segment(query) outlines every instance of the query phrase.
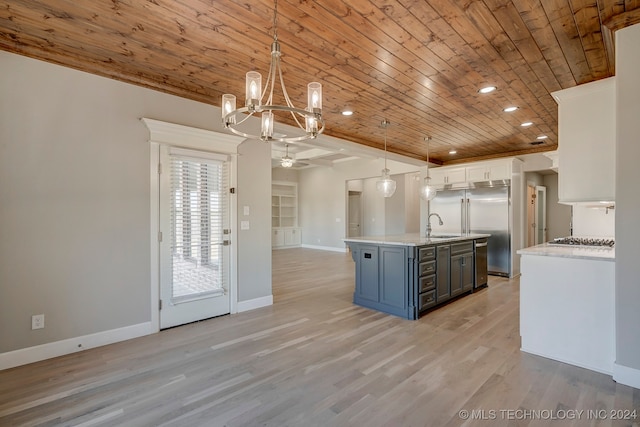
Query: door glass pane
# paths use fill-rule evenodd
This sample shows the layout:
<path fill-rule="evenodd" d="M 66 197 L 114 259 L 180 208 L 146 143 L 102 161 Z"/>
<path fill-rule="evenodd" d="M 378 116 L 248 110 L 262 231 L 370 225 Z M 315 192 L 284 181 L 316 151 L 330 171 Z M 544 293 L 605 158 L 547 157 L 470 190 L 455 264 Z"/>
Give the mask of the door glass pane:
<path fill-rule="evenodd" d="M 536 243 L 540 244 L 545 242 L 545 230 L 546 226 L 545 221 L 545 210 L 546 188 L 537 188 L 536 202 L 537 200 L 536 206 L 537 210 L 536 215 L 537 221 L 536 219 L 537 238 Z"/>
<path fill-rule="evenodd" d="M 172 157 L 171 162 L 171 209 L 172 289 L 171 294 L 173 302 L 177 302 L 215 295 L 224 293 L 224 275 L 222 257 L 223 232 L 225 211 L 224 194 L 224 162 L 209 160 L 201 162 Z"/>

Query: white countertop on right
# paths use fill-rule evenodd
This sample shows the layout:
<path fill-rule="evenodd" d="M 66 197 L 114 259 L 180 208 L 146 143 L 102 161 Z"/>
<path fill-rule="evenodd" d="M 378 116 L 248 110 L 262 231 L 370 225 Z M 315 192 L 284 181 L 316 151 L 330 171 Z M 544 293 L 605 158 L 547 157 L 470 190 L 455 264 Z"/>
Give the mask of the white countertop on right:
<path fill-rule="evenodd" d="M 565 245 L 567 246 L 550 245 L 548 242 L 543 244 L 521 249 L 517 251 L 518 254 L 523 255 L 549 256 L 558 257 L 584 259 L 590 259 L 608 261 L 615 261 L 615 248 L 605 247 L 592 247 Z"/>

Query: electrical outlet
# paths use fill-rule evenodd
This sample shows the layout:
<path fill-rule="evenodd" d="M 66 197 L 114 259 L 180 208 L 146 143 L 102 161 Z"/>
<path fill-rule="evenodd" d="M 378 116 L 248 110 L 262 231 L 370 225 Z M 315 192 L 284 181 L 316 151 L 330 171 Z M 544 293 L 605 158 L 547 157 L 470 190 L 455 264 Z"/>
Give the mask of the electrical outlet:
<path fill-rule="evenodd" d="M 41 314 L 37 315 L 33 315 L 32 318 L 32 330 L 41 329 L 45 328 L 45 316 L 44 314 Z"/>

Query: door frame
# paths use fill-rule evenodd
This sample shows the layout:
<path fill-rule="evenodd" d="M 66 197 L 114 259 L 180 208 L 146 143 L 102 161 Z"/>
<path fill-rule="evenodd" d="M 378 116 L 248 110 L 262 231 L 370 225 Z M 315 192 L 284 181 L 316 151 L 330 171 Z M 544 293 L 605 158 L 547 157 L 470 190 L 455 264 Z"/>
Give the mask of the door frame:
<path fill-rule="evenodd" d="M 535 227 L 534 242 L 536 245 L 544 243 L 547 239 L 547 215 L 546 192 L 546 186 L 535 186 L 535 198 L 534 209 L 535 207 L 534 216 Z M 538 235 L 539 226 L 542 225 L 542 231 L 543 235 L 542 241 L 538 241 L 539 233 Z M 542 214 L 543 216 L 542 221 L 539 217 L 540 211 L 540 205 L 542 202 Z M 544 199 L 540 198 L 541 193 L 544 194 Z"/>
<path fill-rule="evenodd" d="M 526 238 L 526 247 L 535 246 L 536 238 L 536 211 L 535 213 L 536 205 L 535 199 L 536 197 L 536 185 L 531 183 L 527 183 L 526 202 L 526 231 L 527 229 Z"/>
<path fill-rule="evenodd" d="M 164 166 L 160 165 L 160 145 L 166 145 L 213 153 L 226 154 L 230 156 L 229 171 L 229 188 L 235 188 L 237 184 L 237 166 L 238 146 L 243 142 L 244 138 L 212 131 L 146 118 L 140 118 L 149 130 L 150 158 L 150 313 L 151 325 L 155 332 L 160 332 L 160 173 L 168 173 L 168 165 Z M 232 193 L 229 202 L 229 215 L 231 234 L 229 281 L 230 313 L 237 313 L 238 309 L 237 286 L 237 244 L 238 238 L 237 215 L 237 199 Z"/>
<path fill-rule="evenodd" d="M 358 196 L 358 200 L 359 216 L 358 221 L 359 225 L 359 235 L 358 237 L 362 236 L 363 214 L 363 192 L 354 190 L 347 190 L 347 237 L 356 237 L 350 235 L 351 213 L 351 209 L 352 201 L 351 196 Z"/>

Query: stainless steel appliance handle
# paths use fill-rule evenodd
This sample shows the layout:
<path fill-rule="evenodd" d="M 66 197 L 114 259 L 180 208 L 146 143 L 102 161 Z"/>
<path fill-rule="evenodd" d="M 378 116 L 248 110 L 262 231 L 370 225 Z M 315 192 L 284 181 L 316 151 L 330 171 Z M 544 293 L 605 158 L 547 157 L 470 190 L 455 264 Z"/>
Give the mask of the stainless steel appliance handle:
<path fill-rule="evenodd" d="M 470 208 L 470 199 L 467 199 L 467 213 L 466 217 L 467 221 L 466 230 L 467 234 L 469 234 L 471 233 L 470 226 L 470 215 L 471 217 Z"/>
<path fill-rule="evenodd" d="M 487 246 L 487 242 L 483 243 L 476 243 L 475 247 L 485 247 Z"/>
<path fill-rule="evenodd" d="M 464 198 L 462 198 L 461 201 L 461 227 L 460 231 L 462 235 L 463 234 L 465 233 L 465 223 L 466 213 L 464 207 Z"/>

